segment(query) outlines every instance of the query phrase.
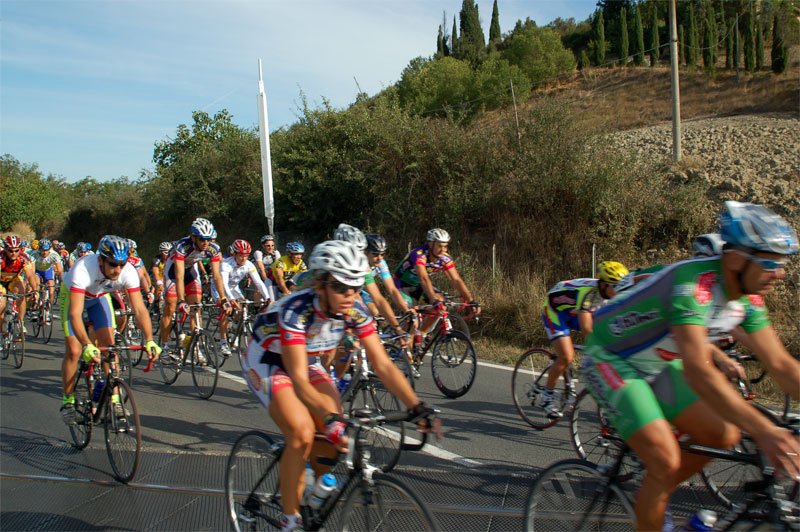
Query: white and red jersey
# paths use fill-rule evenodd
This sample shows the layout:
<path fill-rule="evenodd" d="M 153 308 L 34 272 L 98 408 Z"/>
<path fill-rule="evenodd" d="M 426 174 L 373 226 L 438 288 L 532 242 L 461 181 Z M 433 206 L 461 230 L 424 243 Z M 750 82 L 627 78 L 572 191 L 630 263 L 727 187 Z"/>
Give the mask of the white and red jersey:
<path fill-rule="evenodd" d="M 129 292 L 135 292 L 140 290 L 140 281 L 135 269 L 129 262 L 124 265 L 117 280 L 108 279 L 103 275 L 99 262 L 101 257 L 96 254 L 87 254 L 77 260 L 63 278 L 63 284 L 70 292 L 83 293 L 88 298 L 96 298 L 105 294 L 123 289 Z"/>

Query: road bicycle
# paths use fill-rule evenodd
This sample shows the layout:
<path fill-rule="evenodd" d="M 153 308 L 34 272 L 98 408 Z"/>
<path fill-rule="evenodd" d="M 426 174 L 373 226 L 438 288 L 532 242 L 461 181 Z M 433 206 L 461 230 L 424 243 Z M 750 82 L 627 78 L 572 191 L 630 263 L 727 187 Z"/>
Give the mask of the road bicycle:
<path fill-rule="evenodd" d="M 41 336 L 43 343 L 48 343 L 52 337 L 53 323 L 53 305 L 51 301 L 48 286 L 42 282 L 38 291 L 38 305 L 34 308 L 28 308 L 26 312 L 28 321 L 31 325 L 31 336 L 36 338 Z"/>
<path fill-rule="evenodd" d="M 0 337 L 0 347 L 2 350 L 2 360 L 12 358 L 15 368 L 21 368 L 24 361 L 25 351 L 25 336 L 21 317 L 18 308 L 18 301 L 23 298 L 30 296 L 32 292 L 20 294 L 0 294 L 1 297 L 7 298 L 6 306 L 2 323 L 2 331 Z"/>
<path fill-rule="evenodd" d="M 231 350 L 232 354 L 236 354 L 241 367 L 242 359 L 247 350 L 249 342 L 253 332 L 253 324 L 259 311 L 255 308 L 261 308 L 266 304 L 262 301 L 245 300 L 237 300 L 242 306 L 242 310 L 233 312 L 226 336 L 226 340 Z M 222 367 L 229 356 L 220 356 L 220 367 Z M 221 320 L 217 320 L 217 326 L 214 331 L 213 336 L 217 336 L 217 331 Z"/>
<path fill-rule="evenodd" d="M 133 479 L 138 468 L 141 449 L 141 426 L 137 407 L 131 388 L 119 375 L 116 358 L 123 352 L 134 347 L 108 346 L 99 348 L 102 353 L 101 361 L 108 364 L 109 371 L 104 375 L 99 365 L 87 363 L 81 358 L 78 370 L 76 374 L 74 390 L 76 422 L 68 426 L 74 443 L 77 449 L 84 449 L 90 442 L 93 426 L 99 423 L 103 423 L 107 454 L 116 478 L 121 482 L 126 483 Z M 99 378 L 105 383 L 95 398 L 94 391 Z M 141 346 L 135 346 L 140 350 L 145 349 Z"/>
<path fill-rule="evenodd" d="M 551 399 L 563 416 L 559 417 L 550 417 L 543 407 L 541 402 L 545 392 L 548 374 L 557 357 L 554 353 L 546 349 L 533 348 L 527 351 L 516 362 L 512 375 L 511 392 L 515 408 L 524 421 L 537 430 L 543 430 L 557 424 L 562 417 L 569 415 L 577 397 L 577 379 L 572 364 L 567 365 L 563 375 L 556 383 Z M 583 345 L 574 345 L 574 350 L 580 353 L 583 349 Z"/>
<path fill-rule="evenodd" d="M 159 368 L 164 382 L 169 385 L 175 382 L 185 366 L 190 364 L 194 384 L 199 396 L 204 399 L 208 399 L 214 394 L 217 384 L 220 365 L 216 342 L 212 333 L 204 329 L 201 324 L 201 311 L 205 307 L 217 305 L 200 303 L 188 305 L 190 312 L 193 316 L 192 330 L 187 334 L 185 330 L 188 315 L 177 310 L 173 318 L 173 325 L 167 346 L 163 350 L 159 358 Z"/>
<path fill-rule="evenodd" d="M 642 476 L 641 468 L 633 475 L 624 471 L 632 451 L 617 435 L 610 436 L 619 452 L 612 464 L 600 465 L 583 460 L 568 459 L 555 463 L 543 471 L 533 483 L 525 508 L 525 531 L 567 530 L 632 530 L 635 522 L 632 502 Z M 752 530 L 765 525 L 770 530 L 797 530 L 800 525 L 800 492 L 797 481 L 779 479 L 771 466 L 749 438 L 744 450 L 727 450 L 680 442 L 682 451 L 728 462 L 731 467 L 745 467 L 758 471 L 757 478 L 742 484 L 741 489 L 743 497 L 725 510 L 715 524 L 714 530 Z M 796 423 L 787 427 L 797 436 L 800 432 Z M 780 420 L 773 416 L 772 420 L 780 425 Z"/>
<path fill-rule="evenodd" d="M 346 476 L 325 500 L 319 509 L 315 510 L 304 504 L 301 509 L 305 530 L 313 531 L 323 529 L 345 531 L 367 530 L 424 531 L 440 530 L 436 520 L 424 501 L 405 484 L 380 471 L 370 461 L 369 447 L 364 433 L 386 422 L 410 421 L 407 413 L 399 412 L 383 415 L 367 410 L 356 410 L 351 417 L 341 419 L 346 423 L 349 442 L 345 458 Z M 229 517 L 235 531 L 279 529 L 282 512 L 279 484 L 279 464 L 284 445 L 259 431 L 251 431 L 242 435 L 234 445 L 227 463 L 225 478 L 225 493 Z M 339 458 L 316 457 L 317 464 L 335 466 Z M 421 450 L 426 438 L 423 434 L 422 442 L 414 445 L 404 444 L 404 450 Z M 326 526 L 328 519 L 338 517 L 337 522 Z"/>

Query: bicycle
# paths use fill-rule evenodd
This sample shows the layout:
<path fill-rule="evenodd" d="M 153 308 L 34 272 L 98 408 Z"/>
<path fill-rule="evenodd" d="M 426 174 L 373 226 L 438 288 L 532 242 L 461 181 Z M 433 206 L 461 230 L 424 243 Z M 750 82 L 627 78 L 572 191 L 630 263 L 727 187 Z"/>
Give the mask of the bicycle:
<path fill-rule="evenodd" d="M 254 306 L 262 307 L 266 303 L 262 301 L 244 300 L 237 301 L 242 305 L 242 310 L 233 312 L 238 315 L 238 320 L 231 319 L 226 336 L 226 340 L 233 353 L 235 351 L 240 364 L 242 363 L 242 358 L 246 352 L 248 347 L 249 341 L 253 331 L 253 324 L 258 311 L 250 312 L 250 307 Z M 223 356 L 220 361 L 220 367 L 222 367 L 229 356 Z M 213 334 L 214 337 L 219 327 L 218 325 Z M 219 324 L 221 320 L 216 321 Z"/>
<path fill-rule="evenodd" d="M 543 430 L 556 424 L 562 417 L 549 417 L 541 405 L 541 399 L 545 392 L 548 372 L 558 356 L 546 349 L 533 348 L 525 352 L 516 363 L 512 375 L 511 392 L 515 408 L 524 421 L 537 430 Z M 566 367 L 563 375 L 557 383 L 552 396 L 553 402 L 563 414 L 569 413 L 572 409 L 577 397 L 576 387 L 577 379 L 571 364 Z M 574 345 L 574 351 L 583 351 L 583 345 Z"/>
<path fill-rule="evenodd" d="M 202 309 L 210 305 L 201 303 L 188 305 L 194 316 L 194 324 L 193 329 L 188 335 L 183 332 L 188 315 L 177 310 L 173 319 L 173 325 L 168 344 L 159 358 L 159 367 L 164 383 L 170 385 L 175 382 L 186 364 L 191 364 L 192 377 L 199 396 L 204 399 L 210 398 L 215 391 L 217 385 L 219 370 L 219 362 L 216 343 L 212 333 L 202 328 L 200 318 Z"/>
<path fill-rule="evenodd" d="M 44 343 L 48 343 L 52 336 L 53 325 L 52 306 L 47 285 L 42 283 L 39 288 L 38 306 L 34 309 L 32 308 L 27 311 L 28 319 L 32 329 L 32 337 L 39 337 L 40 333 Z"/>
<path fill-rule="evenodd" d="M 614 444 L 620 451 L 612 464 L 599 465 L 583 460 L 568 459 L 553 464 L 543 471 L 533 483 L 525 508 L 525 530 L 585 530 L 589 525 L 596 530 L 633 528 L 635 521 L 632 502 L 642 470 L 633 475 L 635 482 L 629 482 L 631 475 L 621 473 L 627 456 L 633 451 L 617 436 L 613 434 Z M 798 481 L 791 481 L 787 488 L 773 475 L 774 471 L 757 449 L 746 452 L 713 448 L 680 441 L 681 451 L 731 462 L 734 466 L 753 465 L 759 470 L 759 479 L 742 485 L 746 498 L 727 508 L 715 525 L 715 530 L 739 529 L 743 524 L 749 531 L 765 521 L 773 529 L 796 530 L 800 520 L 800 510 Z M 797 437 L 800 427 L 794 425 L 789 427 Z"/>
<path fill-rule="evenodd" d="M 121 482 L 126 483 L 132 480 L 138 468 L 141 448 L 141 428 L 139 415 L 132 391 L 127 383 L 119 377 L 116 367 L 117 363 L 117 356 L 122 350 L 119 346 L 99 347 L 102 354 L 101 361 L 109 364 L 108 374 L 103 375 L 99 365 L 86 363 L 82 358 L 76 375 L 73 395 L 75 400 L 76 423 L 68 426 L 76 448 L 82 450 L 89 444 L 94 425 L 103 421 L 107 454 L 116 478 Z M 96 384 L 101 377 L 105 384 L 95 402 L 93 395 Z M 113 399 L 114 394 L 118 397 L 117 402 Z"/>
<path fill-rule="evenodd" d="M 343 531 L 362 530 L 440 530 L 438 523 L 424 501 L 405 484 L 380 471 L 370 463 L 369 449 L 365 442 L 364 431 L 387 422 L 410 421 L 408 413 L 399 412 L 386 415 L 376 414 L 368 410 L 356 410 L 352 417 L 341 419 L 346 423 L 349 440 L 345 461 L 347 476 L 325 500 L 318 511 L 302 504 L 301 512 L 306 530 L 320 530 L 336 509 L 341 506 L 338 523 L 328 529 Z M 284 444 L 275 442 L 267 435 L 259 431 L 251 431 L 242 435 L 234 445 L 227 462 L 225 478 L 225 491 L 229 518 L 235 531 L 260 530 L 270 527 L 280 528 L 280 519 L 282 512 L 278 481 L 279 465 Z M 340 458 L 328 459 L 318 456 L 317 463 L 334 466 Z M 426 439 L 423 433 L 422 443 L 412 445 L 404 444 L 405 450 L 420 450 Z"/>
<path fill-rule="evenodd" d="M 115 331 L 115 342 L 124 345 L 144 345 L 144 339 L 143 333 L 136 325 L 134 312 L 127 308 L 114 310 L 115 318 L 126 318 L 122 331 Z M 142 358 L 142 351 L 139 351 L 138 356 L 131 358 L 131 366 L 137 366 L 140 362 Z"/>
<path fill-rule="evenodd" d="M 2 345 L 2 360 L 12 357 L 14 362 L 14 367 L 18 369 L 23 365 L 25 353 L 25 336 L 17 301 L 32 294 L 32 292 L 20 294 L 0 294 L 0 296 L 7 298 L 5 313 L 2 324 L 2 334 L 0 342 Z"/>

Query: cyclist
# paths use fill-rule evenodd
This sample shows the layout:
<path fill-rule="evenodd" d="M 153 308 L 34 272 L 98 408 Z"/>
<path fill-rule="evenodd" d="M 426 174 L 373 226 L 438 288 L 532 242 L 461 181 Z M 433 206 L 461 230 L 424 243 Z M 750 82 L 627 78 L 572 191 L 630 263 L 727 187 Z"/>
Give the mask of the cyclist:
<path fill-rule="evenodd" d="M 598 278 L 581 278 L 559 282 L 547 293 L 547 301 L 543 307 L 542 318 L 547 336 L 557 356 L 548 373 L 545 392 L 540 404 L 550 418 L 559 418 L 564 416 L 553 399 L 554 388 L 568 366 L 574 358 L 574 348 L 570 333 L 573 329 L 587 336 L 592 330 L 592 314 L 600 308 L 604 301 L 613 298 L 616 294 L 616 287 L 629 272 L 623 264 L 613 261 L 603 261 L 598 266 Z"/>
<path fill-rule="evenodd" d="M 273 300 L 277 299 L 277 286 L 267 277 L 271 270 L 272 266 L 281 256 L 280 252 L 277 250 L 274 236 L 270 235 L 265 235 L 261 237 L 261 248 L 257 250 L 253 253 L 253 260 L 264 283 L 270 295 L 269 299 Z"/>
<path fill-rule="evenodd" d="M 0 265 L 0 294 L 12 293 L 21 294 L 26 292 L 26 281 L 34 293 L 39 289 L 38 277 L 34 272 L 33 264 L 27 257 L 21 253 L 22 241 L 17 235 L 8 235 L 4 241 L 4 248 Z M 26 298 L 19 300 L 18 308 L 20 316 L 24 316 L 26 309 Z M 0 296 L 0 316 L 5 316 L 4 312 L 7 304 L 7 298 Z M 6 332 L 5 326 L 2 332 Z"/>
<path fill-rule="evenodd" d="M 236 239 L 231 246 L 231 256 L 222 261 L 220 269 L 226 296 L 231 303 L 234 309 L 240 311 L 242 307 L 238 300 L 245 299 L 239 285 L 246 277 L 253 283 L 264 301 L 269 302 L 270 298 L 266 287 L 259 276 L 254 264 L 248 260 L 251 250 L 251 245 L 246 240 Z M 220 350 L 225 357 L 231 356 L 231 351 L 227 341 L 227 332 L 229 325 L 229 318 L 226 314 L 220 322 Z M 214 301 L 218 301 L 219 293 L 215 286 L 211 286 L 211 294 Z"/>
<path fill-rule="evenodd" d="M 55 279 L 61 279 L 63 272 L 60 256 L 52 251 L 52 247 L 51 242 L 47 239 L 43 239 L 38 242 L 39 251 L 35 257 L 34 262 L 35 271 L 41 281 L 45 283 L 48 287 L 50 301 L 54 301 L 55 283 Z"/>
<path fill-rule="evenodd" d="M 202 291 L 198 266 L 200 261 L 207 258 L 218 293 L 224 292 L 220 269 L 221 257 L 219 245 L 211 242 L 216 233 L 210 221 L 204 218 L 196 218 L 191 225 L 191 235 L 181 239 L 175 243 L 164 267 L 166 277 L 164 289 L 166 294 L 164 311 L 161 320 L 161 333 L 162 345 L 166 346 L 169 339 L 173 314 L 176 309 L 188 314 L 188 303 L 196 304 L 201 301 Z M 224 310 L 229 315 L 232 307 L 225 296 L 220 296 L 218 303 Z"/>
<path fill-rule="evenodd" d="M 394 283 L 391 273 L 385 260 L 385 256 L 387 249 L 387 242 L 383 236 L 376 234 L 366 234 L 367 246 L 365 252 L 366 253 L 373 277 L 378 278 L 382 281 L 383 285 L 392 301 L 397 305 L 401 313 L 406 313 L 410 310 L 405 299 Z M 362 291 L 362 299 L 374 316 L 378 316 L 378 308 L 366 292 Z"/>
<path fill-rule="evenodd" d="M 152 281 L 155 287 L 155 300 L 160 301 L 164 286 L 163 277 L 164 266 L 167 260 L 169 252 L 172 247 L 172 243 L 164 241 L 159 244 L 159 254 L 153 258 L 150 269 Z"/>
<path fill-rule="evenodd" d="M 153 300 L 152 287 L 151 281 L 144 268 L 144 261 L 138 256 L 137 249 L 137 243 L 132 239 L 128 239 L 128 243 L 129 255 L 128 262 L 132 264 L 135 268 L 140 281 L 143 293 L 147 296 L 148 303 L 152 303 Z"/>
<path fill-rule="evenodd" d="M 54 248 L 59 254 L 62 260 L 62 265 L 65 273 L 72 265 L 72 260 L 70 254 L 66 249 L 66 245 L 62 242 L 57 243 L 59 244 L 54 244 Z"/>
<path fill-rule="evenodd" d="M 276 284 L 279 292 L 278 297 L 284 296 L 290 294 L 290 289 L 288 283 L 295 275 L 308 269 L 302 258 L 304 253 L 304 246 L 299 242 L 289 242 L 286 247 L 287 254 L 281 257 L 273 263 L 268 275 L 268 279 L 272 282 Z"/>
<path fill-rule="evenodd" d="M 256 395 L 285 436 L 286 443 L 281 459 L 279 483 L 283 510 L 282 530 L 293 530 L 302 527 L 299 511 L 301 495 L 304 487 L 303 471 L 305 463 L 309 458 L 331 453 L 330 447 L 317 449 L 314 440 L 315 430 L 322 432 L 332 445 L 341 448 L 346 444 L 344 424 L 335 420 L 335 414 L 342 413 L 340 398 L 326 371 L 318 362 L 320 355 L 336 348 L 344 335 L 346 327 L 352 329 L 360 340 L 375 371 L 388 390 L 420 418 L 426 418 L 434 412 L 420 401 L 402 374 L 389 359 L 378 338 L 371 315 L 357 299 L 357 294 L 365 279 L 368 261 L 359 249 L 346 241 L 326 241 L 313 248 L 309 263 L 314 275 L 313 287 L 295 292 L 259 314 L 254 326 L 254 333 L 242 365 L 242 371 L 252 392 Z M 312 462 L 317 474 L 321 473 L 323 468 Z"/>
<path fill-rule="evenodd" d="M 87 362 L 100 363 L 98 346 L 112 345 L 115 322 L 109 293 L 124 289 L 132 306 L 136 320 L 144 335 L 149 360 L 153 360 L 162 351 L 153 340 L 151 323 L 140 292 L 140 282 L 133 266 L 128 263 L 128 241 L 116 235 L 105 235 L 100 241 L 97 254 L 90 254 L 79 259 L 64 277 L 63 284 L 69 295 L 61 298 L 61 317 L 66 347 L 62 367 L 63 396 L 61 409 L 64 422 L 68 424 L 76 423 L 73 392 L 79 356 Z M 93 327 L 97 345 L 91 342 L 84 323 L 84 310 Z M 112 395 L 115 413 L 119 414 L 122 406 L 117 395 Z"/>
<path fill-rule="evenodd" d="M 789 354 L 769 323 L 763 297 L 784 277 L 788 256 L 798 252 L 798 238 L 787 222 L 764 206 L 728 201 L 720 215 L 721 237 L 725 243 L 721 256 L 684 261 L 667 266 L 646 282 L 627 290 L 595 314 L 593 332 L 588 338 L 582 371 L 591 392 L 618 431 L 643 462 L 647 472 L 636 499 L 635 508 L 638 528 L 645 530 L 660 530 L 669 498 L 679 483 L 702 469 L 708 458 L 696 455 L 682 455 L 670 424 L 689 435 L 696 444 L 725 448 L 732 446 L 741 438 L 738 427 L 750 434 L 772 465 L 800 479 L 800 446 L 791 433 L 772 424 L 741 397 L 712 365 L 709 343 L 726 335 L 735 327 L 740 325 L 757 357 L 784 391 L 796 400 L 800 398 L 800 363 Z"/>

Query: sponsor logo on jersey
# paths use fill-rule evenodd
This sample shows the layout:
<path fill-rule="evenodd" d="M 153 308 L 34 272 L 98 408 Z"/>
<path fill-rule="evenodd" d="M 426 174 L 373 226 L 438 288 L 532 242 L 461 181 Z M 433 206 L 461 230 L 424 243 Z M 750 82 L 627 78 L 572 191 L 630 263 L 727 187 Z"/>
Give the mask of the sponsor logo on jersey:
<path fill-rule="evenodd" d="M 763 307 L 764 305 L 764 300 L 763 296 L 759 295 L 752 294 L 748 294 L 747 296 L 751 303 L 755 306 L 759 307 Z"/>
<path fill-rule="evenodd" d="M 250 384 L 254 389 L 256 391 L 260 391 L 262 384 L 261 380 L 259 376 L 254 369 L 250 369 L 247 374 L 248 380 Z"/>
<path fill-rule="evenodd" d="M 682 284 L 673 286 L 673 297 L 686 297 L 694 295 L 694 285 L 690 284 Z"/>
<path fill-rule="evenodd" d="M 624 332 L 638 327 L 645 324 L 658 320 L 660 316 L 659 310 L 656 309 L 646 312 L 631 311 L 617 316 L 609 323 L 609 329 L 612 334 L 616 336 L 621 336 Z"/>
<path fill-rule="evenodd" d="M 660 348 L 656 348 L 655 350 L 658 356 L 662 359 L 666 361 L 671 361 L 681 357 L 679 353 L 677 353 L 668 351 Z"/>
<path fill-rule="evenodd" d="M 697 302 L 704 306 L 712 300 L 712 294 L 713 288 L 716 283 L 716 272 L 709 272 L 702 274 L 698 277 L 694 291 L 694 296 Z"/>
<path fill-rule="evenodd" d="M 576 299 L 565 295 L 560 295 L 553 298 L 552 301 L 555 305 L 563 305 L 561 304 L 573 305 L 576 303 Z"/>

